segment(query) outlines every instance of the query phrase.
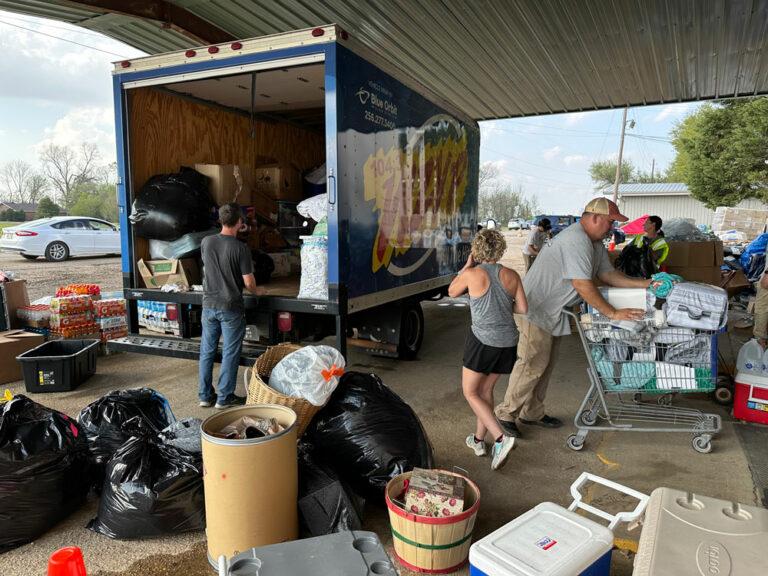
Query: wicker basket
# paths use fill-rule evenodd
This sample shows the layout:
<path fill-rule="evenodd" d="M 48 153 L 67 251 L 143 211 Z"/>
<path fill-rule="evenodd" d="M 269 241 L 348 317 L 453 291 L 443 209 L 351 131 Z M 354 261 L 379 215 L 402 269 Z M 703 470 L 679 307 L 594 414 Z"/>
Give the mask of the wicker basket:
<path fill-rule="evenodd" d="M 274 367 L 287 355 L 301 348 L 301 346 L 290 344 L 282 344 L 268 348 L 262 355 L 257 358 L 247 386 L 247 404 L 276 404 L 288 407 L 294 410 L 297 416 L 297 432 L 299 437 L 302 435 L 314 416 L 323 407 L 314 405 L 305 399 L 284 395 L 269 387 L 267 383 Z"/>

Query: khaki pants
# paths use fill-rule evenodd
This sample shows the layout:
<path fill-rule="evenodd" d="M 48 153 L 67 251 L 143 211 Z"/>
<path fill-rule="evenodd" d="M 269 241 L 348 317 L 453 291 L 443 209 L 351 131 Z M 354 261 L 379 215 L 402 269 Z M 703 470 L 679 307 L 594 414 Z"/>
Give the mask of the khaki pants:
<path fill-rule="evenodd" d="M 517 418 L 533 421 L 541 419 L 545 415 L 544 402 L 550 377 L 560 342 L 560 337 L 553 337 L 550 333 L 527 321 L 524 316 L 516 315 L 515 318 L 520 334 L 517 350 L 517 361 L 511 374 L 503 402 L 496 406 L 495 413 L 500 420 L 513 421 Z"/>
<path fill-rule="evenodd" d="M 756 285 L 756 296 L 754 312 L 754 321 L 753 334 L 756 339 L 764 340 L 768 339 L 768 290 L 762 288 L 758 282 Z"/>

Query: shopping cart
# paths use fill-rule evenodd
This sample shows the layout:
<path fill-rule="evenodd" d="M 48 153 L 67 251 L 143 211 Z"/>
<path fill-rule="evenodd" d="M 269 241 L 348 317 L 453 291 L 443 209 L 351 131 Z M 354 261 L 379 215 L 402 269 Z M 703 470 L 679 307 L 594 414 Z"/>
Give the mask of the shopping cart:
<path fill-rule="evenodd" d="M 721 419 L 719 415 L 671 405 L 672 396 L 682 393 L 709 392 L 715 390 L 717 375 L 717 332 L 655 325 L 652 317 L 628 327 L 619 327 L 597 313 L 578 316 L 573 312 L 565 311 L 575 322 L 588 362 L 589 388 L 574 420 L 578 432 L 567 437 L 567 445 L 574 450 L 581 450 L 589 431 L 684 432 L 692 434 L 692 447 L 699 453 L 709 453 L 712 448 L 711 440 L 721 429 Z"/>

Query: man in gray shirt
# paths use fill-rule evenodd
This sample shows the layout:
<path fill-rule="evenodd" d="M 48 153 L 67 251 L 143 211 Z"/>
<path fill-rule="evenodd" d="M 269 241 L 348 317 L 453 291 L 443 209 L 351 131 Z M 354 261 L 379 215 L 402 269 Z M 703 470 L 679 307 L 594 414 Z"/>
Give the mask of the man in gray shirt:
<path fill-rule="evenodd" d="M 244 287 L 256 295 L 265 294 L 264 288 L 257 286 L 253 273 L 253 264 L 249 248 L 237 239 L 237 234 L 243 224 L 242 212 L 238 204 L 230 203 L 219 207 L 219 219 L 222 226 L 221 234 L 205 237 L 200 245 L 204 269 L 203 289 L 202 332 L 199 365 L 199 405 L 204 408 L 214 405 L 218 409 L 244 404 L 245 398 L 235 395 L 238 367 L 246 327 L 242 291 Z M 223 336 L 221 365 L 216 395 L 212 385 L 212 371 L 219 340 Z"/>
<path fill-rule="evenodd" d="M 617 287 L 636 288 L 649 286 L 650 280 L 630 278 L 613 268 L 602 242 L 611 232 L 615 221 L 626 222 L 628 218 L 620 213 L 616 204 L 603 196 L 589 201 L 580 220 L 557 235 L 550 246 L 537 256 L 537 264 L 524 276 L 523 283 L 528 303 L 528 316 L 515 315 L 520 335 L 517 351 L 517 360 L 510 378 L 504 401 L 495 408 L 496 415 L 505 431 L 512 436 L 521 436 L 515 420 L 519 419 L 522 423 L 555 428 L 563 425 L 559 419 L 546 415 L 544 401 L 559 342 L 561 336 L 571 334 L 568 318 L 562 314 L 563 309 L 584 300 L 602 314 L 614 320 L 641 319 L 645 310 L 635 309 L 616 309 L 603 298 L 594 283 L 596 277 L 606 284 Z"/>

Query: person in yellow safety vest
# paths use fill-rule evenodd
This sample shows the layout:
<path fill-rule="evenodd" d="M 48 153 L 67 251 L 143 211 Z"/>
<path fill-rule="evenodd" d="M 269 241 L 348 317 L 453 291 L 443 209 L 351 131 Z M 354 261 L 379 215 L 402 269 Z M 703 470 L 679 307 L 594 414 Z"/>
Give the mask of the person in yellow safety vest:
<path fill-rule="evenodd" d="M 644 234 L 636 236 L 632 241 L 636 247 L 641 248 L 645 242 L 650 246 L 656 268 L 658 270 L 668 257 L 669 251 L 669 246 L 661 229 L 663 223 L 661 218 L 657 216 L 649 216 L 644 223 Z"/>

